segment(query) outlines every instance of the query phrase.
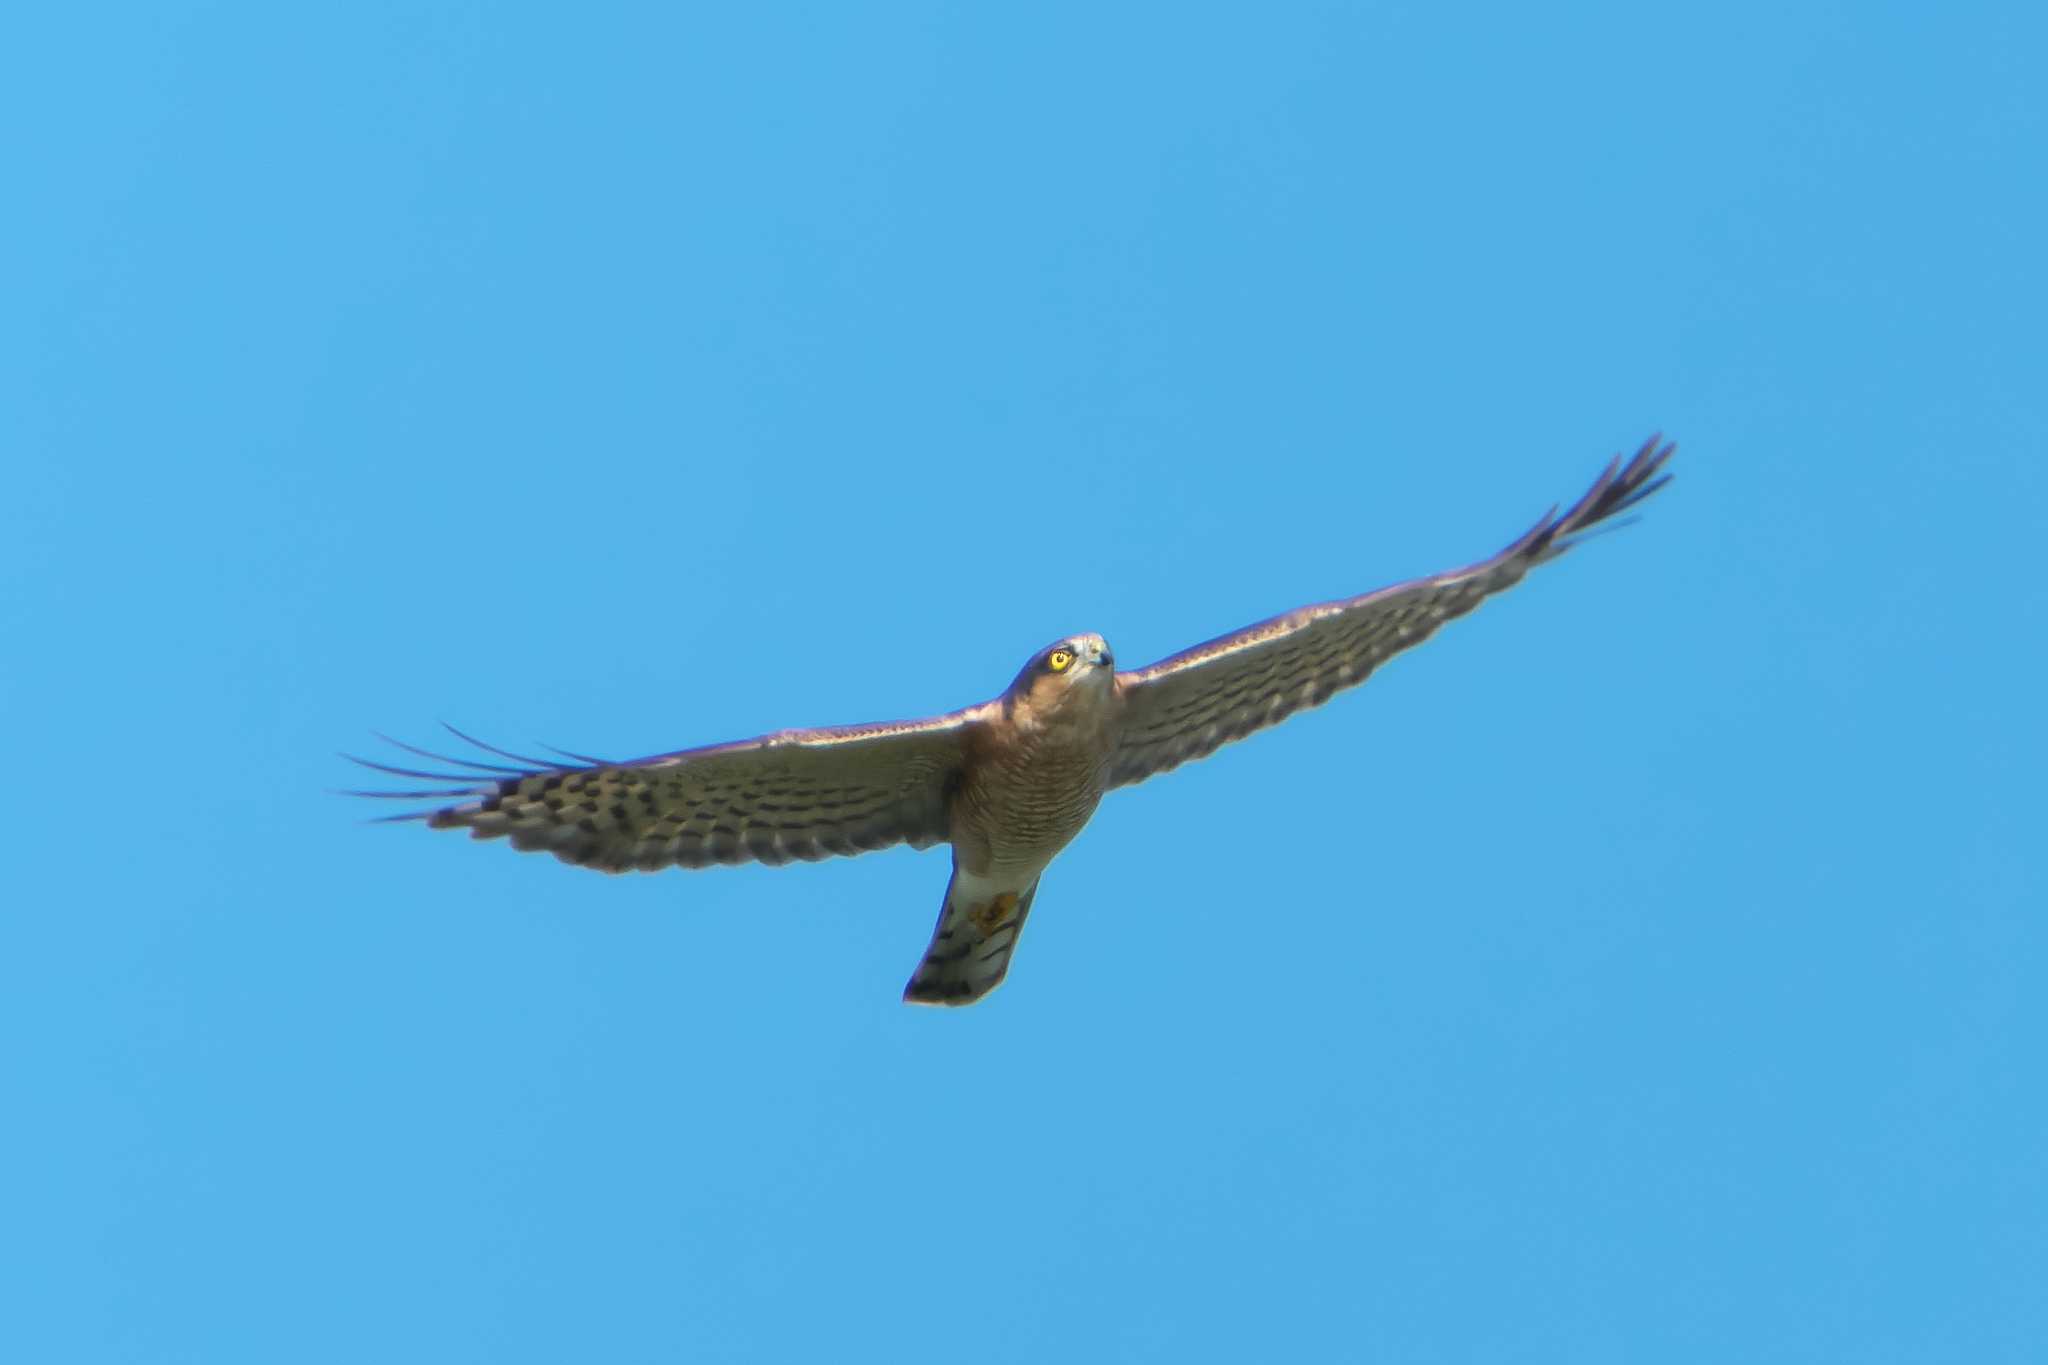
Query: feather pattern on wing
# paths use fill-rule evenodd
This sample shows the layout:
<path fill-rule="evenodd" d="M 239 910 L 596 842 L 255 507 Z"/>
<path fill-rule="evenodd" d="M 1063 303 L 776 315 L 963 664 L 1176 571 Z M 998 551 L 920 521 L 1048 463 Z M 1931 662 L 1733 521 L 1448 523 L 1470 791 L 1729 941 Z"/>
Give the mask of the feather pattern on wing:
<path fill-rule="evenodd" d="M 768 864 L 854 854 L 904 843 L 923 849 L 948 837 L 947 797 L 965 761 L 965 745 L 990 708 L 984 705 L 925 720 L 780 732 L 762 737 L 624 762 L 551 767 L 472 741 L 489 752 L 535 766 L 516 769 L 400 748 L 476 771 L 461 774 L 398 768 L 357 758 L 364 766 L 410 778 L 464 783 L 452 788 L 357 793 L 390 798 L 473 797 L 458 804 L 394 818 L 421 819 L 434 828 L 468 828 L 476 838 L 506 837 L 518 849 L 550 851 L 565 862 L 611 871 L 761 862 Z"/>
<path fill-rule="evenodd" d="M 1659 473 L 1675 448 L 1653 436 L 1625 463 L 1617 457 L 1579 502 L 1559 516 L 1555 508 L 1512 545 L 1481 563 L 1352 598 L 1300 608 L 1182 652 L 1147 668 L 1117 675 L 1125 703 L 1122 731 L 1111 762 L 1110 786 L 1128 785 L 1190 761 L 1363 681 L 1380 663 L 1431 635 L 1438 627 L 1520 581 L 1529 568 L 1562 554 L 1589 528 L 1641 502 L 1670 478 Z"/>

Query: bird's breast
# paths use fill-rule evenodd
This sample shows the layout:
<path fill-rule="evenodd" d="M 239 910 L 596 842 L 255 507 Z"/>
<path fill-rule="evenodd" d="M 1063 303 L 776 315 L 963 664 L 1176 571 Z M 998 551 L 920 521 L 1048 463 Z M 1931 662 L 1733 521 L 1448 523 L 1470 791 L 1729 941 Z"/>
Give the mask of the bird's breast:
<path fill-rule="evenodd" d="M 967 773 L 953 803 L 954 843 L 969 865 L 986 862 L 992 870 L 1036 873 L 1076 835 L 1092 815 L 1107 785 L 1108 737 L 1091 727 L 1072 732 L 1054 730 L 1012 736 L 986 750 Z"/>

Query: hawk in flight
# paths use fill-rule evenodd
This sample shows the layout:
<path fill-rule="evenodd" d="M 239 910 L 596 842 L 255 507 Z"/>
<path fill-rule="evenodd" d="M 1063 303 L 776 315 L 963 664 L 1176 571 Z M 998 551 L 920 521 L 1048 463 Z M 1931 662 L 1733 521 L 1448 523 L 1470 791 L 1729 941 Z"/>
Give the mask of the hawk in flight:
<path fill-rule="evenodd" d="M 468 772 L 430 772 L 354 760 L 398 777 L 459 784 L 449 788 L 351 793 L 414 800 L 461 798 L 456 804 L 385 818 L 458 829 L 608 872 L 847 856 L 894 845 L 952 844 L 954 866 L 931 942 L 903 993 L 908 1003 L 971 1004 L 1002 983 L 1046 866 L 1086 824 L 1104 794 L 1198 758 L 1363 681 L 1377 666 L 1572 547 L 1584 531 L 1646 499 L 1670 478 L 1662 470 L 1675 448 L 1653 438 L 1625 462 L 1615 459 L 1580 500 L 1560 515 L 1555 508 L 1519 539 L 1483 562 L 1344 600 L 1305 606 L 1135 670 L 1118 672 L 1108 642 L 1094 633 L 1065 638 L 1035 653 L 1000 697 L 949 714 L 905 722 L 798 730 L 616 763 L 566 753 L 567 765 L 521 757 L 455 734 L 517 767 L 397 746 Z"/>

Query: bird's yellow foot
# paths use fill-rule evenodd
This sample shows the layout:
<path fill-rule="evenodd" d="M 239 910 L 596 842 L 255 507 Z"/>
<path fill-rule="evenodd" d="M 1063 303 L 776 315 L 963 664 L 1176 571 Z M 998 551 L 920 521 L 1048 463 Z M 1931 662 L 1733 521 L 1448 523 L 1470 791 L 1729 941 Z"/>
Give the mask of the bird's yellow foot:
<path fill-rule="evenodd" d="M 986 905 L 971 913 L 971 918 L 984 937 L 991 934 L 1008 920 L 1016 910 L 1018 898 L 1014 893 L 1004 893 L 995 897 Z"/>

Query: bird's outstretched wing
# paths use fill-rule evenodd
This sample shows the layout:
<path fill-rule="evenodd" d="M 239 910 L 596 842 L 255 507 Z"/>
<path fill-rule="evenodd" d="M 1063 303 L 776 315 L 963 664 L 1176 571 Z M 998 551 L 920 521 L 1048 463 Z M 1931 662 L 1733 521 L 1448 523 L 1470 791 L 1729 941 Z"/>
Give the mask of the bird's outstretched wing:
<path fill-rule="evenodd" d="M 434 828 L 466 828 L 477 838 L 507 837 L 516 849 L 549 851 L 565 862 L 611 871 L 761 862 L 767 864 L 853 854 L 905 843 L 922 849 L 947 838 L 947 795 L 988 708 L 980 706 L 925 720 L 782 732 L 753 739 L 618 763 L 591 760 L 557 767 L 457 736 L 521 767 L 454 758 L 399 744 L 411 753 L 474 770 L 466 773 L 425 771 L 354 759 L 370 768 L 408 778 L 462 783 L 451 788 L 351 793 L 393 799 L 470 798 L 453 805 L 388 818 L 422 820 Z"/>
<path fill-rule="evenodd" d="M 1564 553 L 1586 529 L 1639 503 L 1669 480 L 1661 471 L 1676 447 L 1652 437 L 1625 463 L 1617 456 L 1580 501 L 1560 516 L 1555 508 L 1515 543 L 1481 563 L 1348 599 L 1307 606 L 1200 645 L 1143 669 L 1118 674 L 1117 683 L 1126 700 L 1122 732 L 1111 764 L 1111 786 L 1128 785 L 1208 753 L 1363 681 L 1380 663 L 1431 635 L 1439 626 L 1518 582 L 1529 568 Z"/>

